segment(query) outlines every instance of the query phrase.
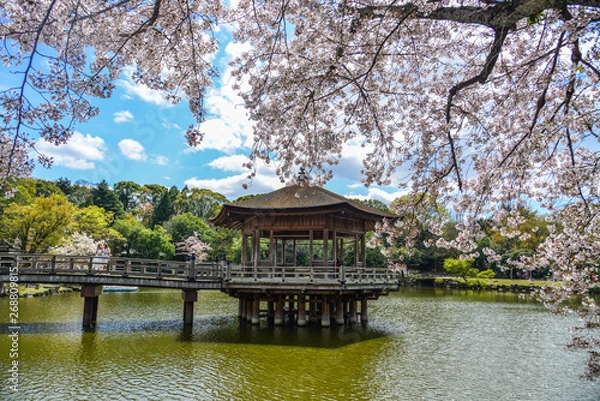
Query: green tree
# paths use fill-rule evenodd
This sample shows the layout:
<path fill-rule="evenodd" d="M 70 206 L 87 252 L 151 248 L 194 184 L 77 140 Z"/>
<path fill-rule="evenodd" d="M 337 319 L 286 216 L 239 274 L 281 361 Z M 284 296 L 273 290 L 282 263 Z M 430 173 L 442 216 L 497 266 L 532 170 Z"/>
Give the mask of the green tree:
<path fill-rule="evenodd" d="M 178 213 L 189 212 L 207 221 L 216 216 L 220 210 L 221 205 L 228 202 L 227 198 L 221 194 L 208 189 L 200 189 L 196 188 L 188 189 L 186 186 L 177 197 L 174 203 L 174 205 Z"/>
<path fill-rule="evenodd" d="M 142 187 L 144 195 L 143 203 L 148 203 L 156 207 L 163 197 L 168 191 L 168 188 L 157 184 L 147 184 Z"/>
<path fill-rule="evenodd" d="M 388 233 L 383 239 L 384 244 L 391 252 L 392 257 L 390 258 L 393 263 L 399 263 L 413 269 L 430 270 L 436 271 L 442 267 L 442 261 L 451 256 L 446 248 L 436 246 L 439 239 L 452 240 L 455 232 L 450 212 L 432 196 L 425 194 L 403 196 L 393 201 L 389 208 L 400 217 L 400 224 L 392 228 L 393 234 Z"/>
<path fill-rule="evenodd" d="M 64 187 L 63 191 L 67 197 L 67 199 L 77 207 L 83 207 L 88 206 L 93 204 L 93 199 L 92 188 L 89 186 L 78 184 L 74 184 L 69 187 L 64 186 L 64 183 L 58 186 L 62 188 Z"/>
<path fill-rule="evenodd" d="M 168 192 L 164 194 L 158 205 L 154 209 L 150 223 L 150 227 L 153 228 L 154 226 L 161 225 L 165 222 L 169 220 L 175 213 L 174 208 L 174 202 L 179 192 L 177 188 L 174 185 Z"/>
<path fill-rule="evenodd" d="M 37 197 L 47 197 L 53 194 L 64 195 L 63 191 L 56 185 L 53 182 L 44 180 L 24 177 L 26 178 L 19 178 L 16 182 L 11 197 L 5 197 L 0 199 L 0 211 L 10 203 L 15 203 L 21 205 L 25 205 L 32 204 Z"/>
<path fill-rule="evenodd" d="M 114 214 L 115 218 L 122 218 L 125 214 L 124 210 L 123 205 L 113 190 L 109 186 L 107 182 L 104 180 L 95 187 L 92 191 L 93 199 L 93 204 L 104 209 L 105 210 Z"/>
<path fill-rule="evenodd" d="M 468 278 L 476 277 L 479 272 L 480 271 L 473 267 L 473 260 L 467 260 L 459 259 L 449 258 L 444 261 L 443 267 L 450 275 L 463 278 L 464 281 L 466 282 Z"/>
<path fill-rule="evenodd" d="M 13 202 L 6 208 L 0 219 L 0 236 L 7 245 L 16 245 L 17 251 L 28 253 L 44 252 L 50 247 L 59 245 L 70 227 L 75 208 L 66 198 L 57 194 L 53 194 L 48 197 L 37 197 L 31 205 L 19 205 Z"/>
<path fill-rule="evenodd" d="M 241 255 L 241 249 L 240 247 L 239 253 L 236 248 L 238 243 L 241 248 L 241 237 L 240 231 L 224 228 L 218 228 L 220 229 L 211 231 L 211 238 L 208 238 L 208 242 L 211 248 L 208 252 L 208 255 L 212 258 L 224 256 L 227 260 L 231 261 L 236 260 L 237 255 Z M 239 263 L 241 259 L 237 259 Z"/>
<path fill-rule="evenodd" d="M 138 242 L 136 245 L 136 250 L 140 257 L 158 259 L 171 259 L 175 254 L 175 248 L 171 237 L 163 227 L 156 225 L 153 229 L 145 228 L 139 232 L 139 237 Z"/>
<path fill-rule="evenodd" d="M 114 255 L 122 253 L 129 257 L 136 256 L 138 245 L 139 247 L 140 234 L 146 227 L 133 216 L 128 213 L 124 218 L 115 220 L 112 228 L 121 234 L 122 239 L 112 244 L 112 250 Z"/>
<path fill-rule="evenodd" d="M 138 212 L 141 204 L 144 199 L 147 193 L 142 186 L 132 181 L 122 181 L 115 183 L 114 190 L 117 196 L 123 205 L 125 212 L 130 213 L 134 215 Z"/>
<path fill-rule="evenodd" d="M 112 244 L 115 241 L 119 241 L 124 239 L 119 232 L 111 227 L 114 219 L 113 213 L 105 211 L 104 209 L 94 205 L 91 205 L 86 207 L 77 209 L 73 217 L 73 223 L 71 229 L 73 233 L 78 232 L 89 236 L 96 241 L 105 240 Z"/>
<path fill-rule="evenodd" d="M 390 213 L 390 209 L 389 206 L 385 203 L 379 200 L 375 199 L 352 199 L 357 202 L 358 202 L 375 209 L 389 213 Z"/>
<path fill-rule="evenodd" d="M 181 242 L 193 235 L 195 232 L 199 234 L 200 238 L 203 242 L 209 243 L 212 237 L 214 230 L 203 220 L 189 212 L 185 212 L 185 213 L 173 216 L 165 225 L 165 227 L 175 243 Z"/>

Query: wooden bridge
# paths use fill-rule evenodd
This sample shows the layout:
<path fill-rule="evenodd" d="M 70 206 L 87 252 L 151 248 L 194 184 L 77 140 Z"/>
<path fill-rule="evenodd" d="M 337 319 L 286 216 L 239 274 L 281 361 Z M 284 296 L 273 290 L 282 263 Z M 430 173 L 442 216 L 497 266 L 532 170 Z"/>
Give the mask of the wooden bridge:
<path fill-rule="evenodd" d="M 351 322 L 356 321 L 356 299 L 362 299 L 361 320 L 366 321 L 366 301 L 399 288 L 399 275 L 386 268 L 368 268 L 360 266 L 344 267 L 325 263 L 320 266 L 270 266 L 266 265 L 246 266 L 233 265 L 225 262 L 203 263 L 114 257 L 100 263 L 91 256 L 40 254 L 0 253 L 0 283 L 43 283 L 76 285 L 81 287 L 81 295 L 84 299 L 83 327 L 93 327 L 97 321 L 98 298 L 104 286 L 125 286 L 169 288 L 182 290 L 184 305 L 183 320 L 186 325 L 193 324 L 193 308 L 199 290 L 220 290 L 240 300 L 240 316 L 257 325 L 261 314 L 261 301 L 266 301 L 268 308 L 265 313 L 274 317 L 275 324 L 283 324 L 284 301 L 295 311 L 298 324 L 306 324 L 306 303 L 310 305 L 314 315 L 319 314 L 322 325 L 328 326 L 330 318 L 330 303 L 336 301 L 331 307 L 337 308 L 336 323 L 344 323 L 344 315 Z"/>

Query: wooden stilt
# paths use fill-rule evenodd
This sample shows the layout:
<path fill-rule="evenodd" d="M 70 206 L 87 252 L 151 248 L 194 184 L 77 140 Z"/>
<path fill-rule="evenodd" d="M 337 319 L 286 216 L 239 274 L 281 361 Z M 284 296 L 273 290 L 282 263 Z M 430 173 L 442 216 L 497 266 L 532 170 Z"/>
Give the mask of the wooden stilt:
<path fill-rule="evenodd" d="M 349 302 L 349 308 L 350 306 L 349 315 L 349 323 L 356 323 L 357 319 L 356 311 L 357 309 L 357 302 L 356 298 L 352 298 Z"/>
<path fill-rule="evenodd" d="M 341 325 L 345 324 L 344 323 L 344 303 L 342 299 L 338 298 L 336 305 L 336 324 Z"/>
<path fill-rule="evenodd" d="M 298 299 L 298 316 L 297 325 L 300 326 L 306 326 L 307 322 L 306 315 L 306 304 L 305 300 L 304 295 L 300 295 Z"/>
<path fill-rule="evenodd" d="M 197 300 L 198 294 L 196 290 L 182 290 L 182 298 L 184 302 L 183 320 L 184 326 L 189 326 L 193 325 L 194 309 L 194 304 Z"/>
<path fill-rule="evenodd" d="M 274 325 L 282 325 L 283 323 L 283 309 L 284 303 L 283 298 L 279 297 L 276 302 L 276 307 L 274 321 Z"/>
<path fill-rule="evenodd" d="M 361 323 L 365 323 L 368 322 L 368 309 L 367 300 L 366 298 L 362 298 L 361 303 Z"/>
<path fill-rule="evenodd" d="M 252 302 L 252 312 L 251 323 L 256 325 L 260 323 L 260 300 L 259 298 L 255 298 Z"/>
<path fill-rule="evenodd" d="M 272 322 L 275 312 L 275 303 L 272 301 L 268 301 L 267 304 L 267 314 L 268 320 Z"/>
<path fill-rule="evenodd" d="M 330 327 L 331 322 L 330 321 L 330 305 L 327 296 L 323 296 L 322 305 L 322 306 L 321 327 Z"/>
<path fill-rule="evenodd" d="M 96 325 L 97 321 L 98 301 L 98 297 L 102 290 L 102 286 L 96 285 L 83 285 L 81 289 L 80 296 L 84 298 L 83 323 L 83 328 L 92 328 Z"/>
<path fill-rule="evenodd" d="M 251 299 L 245 299 L 245 308 L 246 312 L 245 317 L 246 321 L 251 322 L 252 320 L 253 307 L 253 303 Z"/>

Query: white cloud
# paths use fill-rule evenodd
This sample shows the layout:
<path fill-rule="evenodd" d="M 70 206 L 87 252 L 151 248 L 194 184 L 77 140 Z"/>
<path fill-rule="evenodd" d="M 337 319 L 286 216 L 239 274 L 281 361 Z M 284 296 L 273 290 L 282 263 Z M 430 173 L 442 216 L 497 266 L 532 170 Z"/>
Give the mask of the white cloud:
<path fill-rule="evenodd" d="M 113 114 L 115 123 L 121 123 L 133 121 L 134 117 L 132 113 L 131 112 L 127 110 L 122 110 L 124 111 L 120 111 Z"/>
<path fill-rule="evenodd" d="M 154 90 L 144 85 L 135 83 L 127 80 L 117 80 L 118 84 L 123 87 L 128 95 L 133 97 L 137 97 L 146 102 L 165 107 L 169 107 L 174 106 L 166 98 L 165 94 L 160 91 Z"/>
<path fill-rule="evenodd" d="M 344 197 L 364 200 L 373 199 L 379 200 L 387 204 L 389 204 L 396 199 L 405 195 L 409 192 L 407 191 L 404 192 L 398 191 L 390 193 L 380 188 L 376 187 L 369 187 L 366 195 L 357 194 L 351 193 L 344 195 Z"/>
<path fill-rule="evenodd" d="M 252 132 L 252 123 L 248 118 L 243 100 L 234 88 L 235 78 L 231 77 L 231 68 L 226 68 L 220 81 L 207 94 L 205 102 L 209 117 L 201 124 L 200 129 L 205 133 L 205 137 L 199 146 L 188 151 L 195 151 L 213 149 L 227 153 L 231 153 L 240 148 L 251 148 L 253 143 Z M 231 56 L 240 52 L 246 47 L 242 46 L 228 45 L 225 51 Z"/>
<path fill-rule="evenodd" d="M 163 156 L 157 156 L 154 161 L 155 161 L 155 163 L 160 165 L 163 166 L 167 165 L 169 161 L 167 157 Z"/>
<path fill-rule="evenodd" d="M 171 122 L 164 120 L 163 120 L 161 124 L 162 124 L 163 128 L 168 129 L 175 129 L 179 130 L 182 128 L 176 123 Z"/>
<path fill-rule="evenodd" d="M 225 48 L 225 52 L 229 57 L 231 59 L 238 57 L 243 53 L 252 50 L 252 46 L 249 42 L 244 43 L 238 42 L 229 42 Z"/>
<path fill-rule="evenodd" d="M 242 165 L 250 160 L 246 155 L 239 155 L 224 156 L 218 158 L 207 164 L 211 167 L 220 170 L 230 172 L 245 172 L 249 171 Z"/>
<path fill-rule="evenodd" d="M 222 152 L 229 153 L 233 152 L 241 147 L 243 145 L 240 133 L 231 125 L 231 121 L 228 121 L 224 118 L 216 118 L 214 119 L 209 119 L 201 124 L 201 129 L 204 133 L 204 137 L 201 143 L 197 147 L 188 149 L 185 151 L 195 151 L 211 149 L 218 150 Z"/>
<path fill-rule="evenodd" d="M 258 169 L 257 174 L 251 182 L 248 179 L 248 173 L 243 173 L 218 179 L 199 179 L 195 177 L 188 179 L 183 183 L 190 188 L 206 188 L 222 194 L 232 201 L 243 195 L 262 193 L 267 193 L 282 187 L 284 185 L 275 174 L 273 168 L 263 167 Z M 242 186 L 245 184 L 250 186 L 246 191 Z"/>
<path fill-rule="evenodd" d="M 43 154 L 53 158 L 55 165 L 80 170 L 87 170 L 96 168 L 94 161 L 102 161 L 105 157 L 106 146 L 104 140 L 99 137 L 93 137 L 88 134 L 84 135 L 79 132 L 75 131 L 67 143 L 56 146 L 44 140 L 39 141 L 36 146 L 37 150 Z"/>
<path fill-rule="evenodd" d="M 117 80 L 117 84 L 123 88 L 126 91 L 125 98 L 130 97 L 137 97 L 146 102 L 165 107 L 172 107 L 173 105 L 166 97 L 166 92 L 152 89 L 145 85 L 136 83 L 131 78 L 131 74 L 133 73 L 134 67 L 131 66 L 124 69 L 123 75 L 127 77 L 126 79 L 121 79 Z"/>
<path fill-rule="evenodd" d="M 132 139 L 124 139 L 119 142 L 118 146 L 121 152 L 126 158 L 137 161 L 142 161 L 148 159 L 144 151 L 145 150 L 142 144 Z"/>

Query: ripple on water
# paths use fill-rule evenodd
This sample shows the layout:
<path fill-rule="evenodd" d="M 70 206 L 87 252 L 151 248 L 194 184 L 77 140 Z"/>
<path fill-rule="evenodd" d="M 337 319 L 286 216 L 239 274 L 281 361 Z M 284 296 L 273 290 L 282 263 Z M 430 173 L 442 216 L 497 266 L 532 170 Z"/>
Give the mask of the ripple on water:
<path fill-rule="evenodd" d="M 534 304 L 507 298 L 495 301 L 480 296 L 442 295 L 432 291 L 419 291 L 394 294 L 369 304 L 370 320 L 366 327 L 359 325 L 321 329 L 317 324 L 302 328 L 243 324 L 235 317 L 237 303 L 218 292 L 200 293 L 193 330 L 184 329 L 181 320 L 181 300 L 179 292 L 141 292 L 123 297 L 103 294 L 100 303 L 99 324 L 94 332 L 84 332 L 80 326 L 81 300 L 78 295 L 67 294 L 23 303 L 23 335 L 20 339 L 20 363 L 24 371 L 22 391 L 15 400 L 182 400 L 238 401 L 255 400 L 349 400 L 353 401 L 408 400 L 492 400 L 598 401 L 597 384 L 579 380 L 585 355 L 565 351 L 562 345 L 569 339 L 568 328 L 573 321 L 553 317 Z M 6 333 L 8 325 L 0 314 L 0 333 Z M 1 335 L 0 349 L 7 349 L 7 336 Z M 5 368 L 6 358 L 0 357 L 0 367 Z M 0 398 L 5 399 L 7 392 L 3 386 Z"/>

